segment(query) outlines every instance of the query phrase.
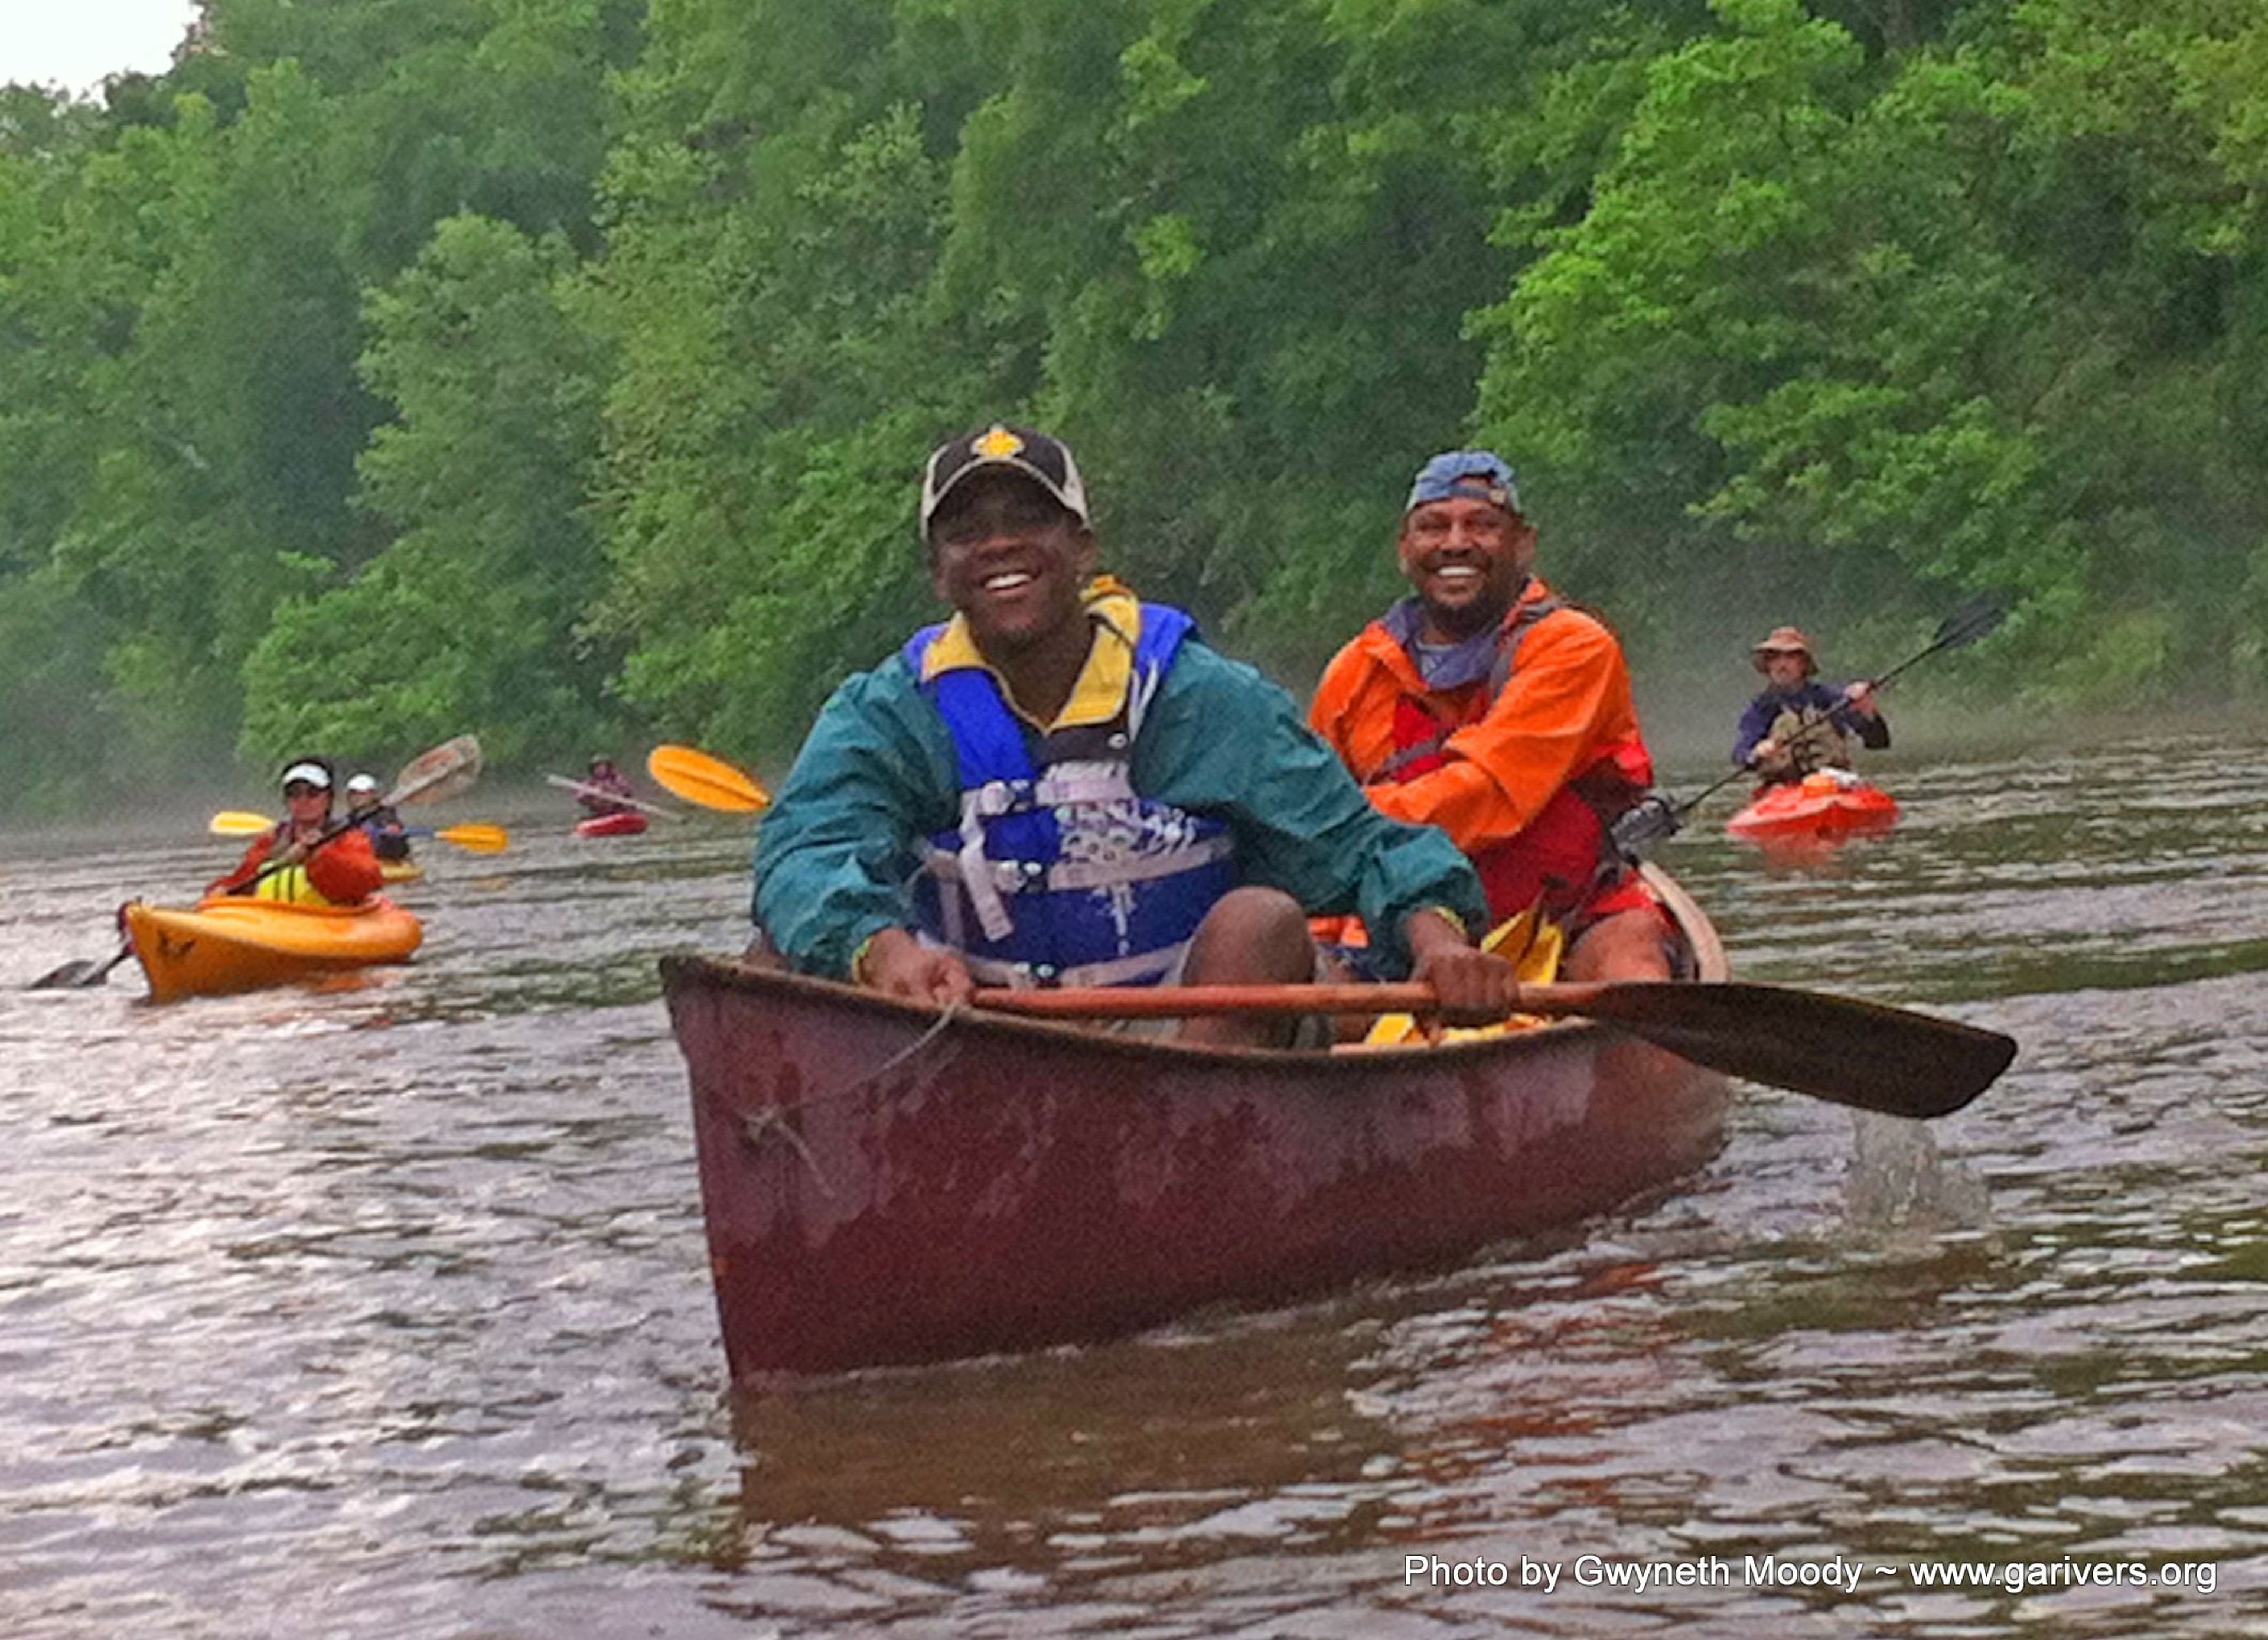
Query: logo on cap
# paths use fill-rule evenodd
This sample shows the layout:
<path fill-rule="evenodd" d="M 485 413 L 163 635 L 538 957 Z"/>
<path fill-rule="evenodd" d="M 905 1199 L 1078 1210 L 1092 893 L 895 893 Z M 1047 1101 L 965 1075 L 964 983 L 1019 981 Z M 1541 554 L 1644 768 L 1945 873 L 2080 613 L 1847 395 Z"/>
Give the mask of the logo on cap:
<path fill-rule="evenodd" d="M 1003 425 L 996 424 L 972 442 L 972 450 L 977 455 L 988 460 L 1003 460 L 1020 453 L 1026 448 L 1024 440 Z"/>

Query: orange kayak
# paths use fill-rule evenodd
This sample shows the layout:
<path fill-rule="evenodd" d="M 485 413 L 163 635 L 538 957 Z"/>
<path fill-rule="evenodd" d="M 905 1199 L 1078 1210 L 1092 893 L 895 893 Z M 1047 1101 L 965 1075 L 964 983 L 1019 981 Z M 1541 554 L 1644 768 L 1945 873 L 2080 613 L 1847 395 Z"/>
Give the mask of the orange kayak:
<path fill-rule="evenodd" d="M 146 975 L 153 1001 L 235 992 L 284 984 L 345 970 L 406 960 L 422 941 L 422 927 L 415 916 L 379 897 L 356 907 L 314 906 L 225 896 L 207 898 L 191 910 L 130 903 L 124 912 L 128 939 Z"/>
<path fill-rule="evenodd" d="M 1845 771 L 1816 771 L 1798 782 L 1770 786 L 1727 823 L 1729 834 L 1757 842 L 1835 838 L 1887 830 L 1896 823 L 1899 805 L 1888 793 Z"/>

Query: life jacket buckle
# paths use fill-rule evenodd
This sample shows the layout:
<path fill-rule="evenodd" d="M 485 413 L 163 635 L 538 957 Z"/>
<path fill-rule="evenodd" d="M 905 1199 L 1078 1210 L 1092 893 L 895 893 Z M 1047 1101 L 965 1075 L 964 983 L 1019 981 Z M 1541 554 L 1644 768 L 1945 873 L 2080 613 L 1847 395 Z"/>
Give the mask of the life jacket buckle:
<path fill-rule="evenodd" d="M 993 879 L 998 891 L 1003 894 L 1018 894 L 1040 888 L 1048 868 L 1042 862 L 1032 861 L 995 861 L 990 862 Z"/>
<path fill-rule="evenodd" d="M 975 794 L 974 803 L 977 815 L 990 818 L 1023 811 L 1032 807 L 1034 785 L 1032 781 L 996 779 L 987 781 Z"/>

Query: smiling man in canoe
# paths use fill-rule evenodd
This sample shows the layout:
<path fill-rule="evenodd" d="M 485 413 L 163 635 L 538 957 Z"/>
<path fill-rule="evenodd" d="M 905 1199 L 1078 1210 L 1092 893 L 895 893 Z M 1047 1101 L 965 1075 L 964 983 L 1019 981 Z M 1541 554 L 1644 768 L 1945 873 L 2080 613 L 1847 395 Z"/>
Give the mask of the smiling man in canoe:
<path fill-rule="evenodd" d="M 1380 815 L 1276 684 L 1204 646 L 1182 610 L 1143 602 L 1098 571 L 1098 550 L 1084 484 L 1068 447 L 1046 433 L 998 424 L 941 445 L 927 462 L 919 510 L 934 589 L 956 613 L 839 688 L 822 711 L 757 837 L 754 917 L 770 946 L 797 969 L 937 1002 L 966 998 L 976 986 L 1302 983 L 1318 972 L 1307 914 L 1356 912 L 1382 934 L 1386 965 L 1432 983 L 1454 1023 L 1502 1017 L 1516 995 L 1512 968 L 1469 944 L 1486 911 L 1473 870 L 1441 834 Z M 1224 1016 L 1186 1023 L 1184 1039 L 1280 1044 L 1285 1021 Z"/>
<path fill-rule="evenodd" d="M 1538 532 L 1521 511 L 1513 469 L 1493 452 L 1460 449 L 1429 459 L 1410 489 L 1397 539 L 1399 563 L 1413 590 L 1340 651 L 1325 671 L 1311 708 L 1311 720 L 1386 815 L 1442 829 L 1475 862 L 1499 922 L 1536 905 L 1568 935 L 1570 979 L 1668 979 L 1675 934 L 1652 894 L 1611 841 L 1613 820 L 1645 797 L 1653 778 L 1618 639 L 1598 618 L 1561 602 L 1533 573 Z"/>

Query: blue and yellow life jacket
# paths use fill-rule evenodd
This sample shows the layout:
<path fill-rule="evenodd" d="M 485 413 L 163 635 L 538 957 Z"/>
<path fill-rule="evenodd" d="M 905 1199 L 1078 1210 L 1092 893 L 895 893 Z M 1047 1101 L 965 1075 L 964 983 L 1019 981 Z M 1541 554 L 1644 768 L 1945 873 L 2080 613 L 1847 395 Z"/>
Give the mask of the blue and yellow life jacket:
<path fill-rule="evenodd" d="M 1238 881 L 1227 824 L 1139 794 L 1130 782 L 1130 759 L 1144 715 L 1195 623 L 1181 609 L 1143 602 L 1125 698 L 1114 719 L 1047 732 L 1035 757 L 994 674 L 979 665 L 946 667 L 921 684 L 952 733 L 961 789 L 960 828 L 934 833 L 913 894 L 917 935 L 962 953 L 979 983 L 1022 986 L 1155 984 L 1174 970 L 1203 917 Z M 918 678 L 942 625 L 918 632 L 902 652 Z"/>

